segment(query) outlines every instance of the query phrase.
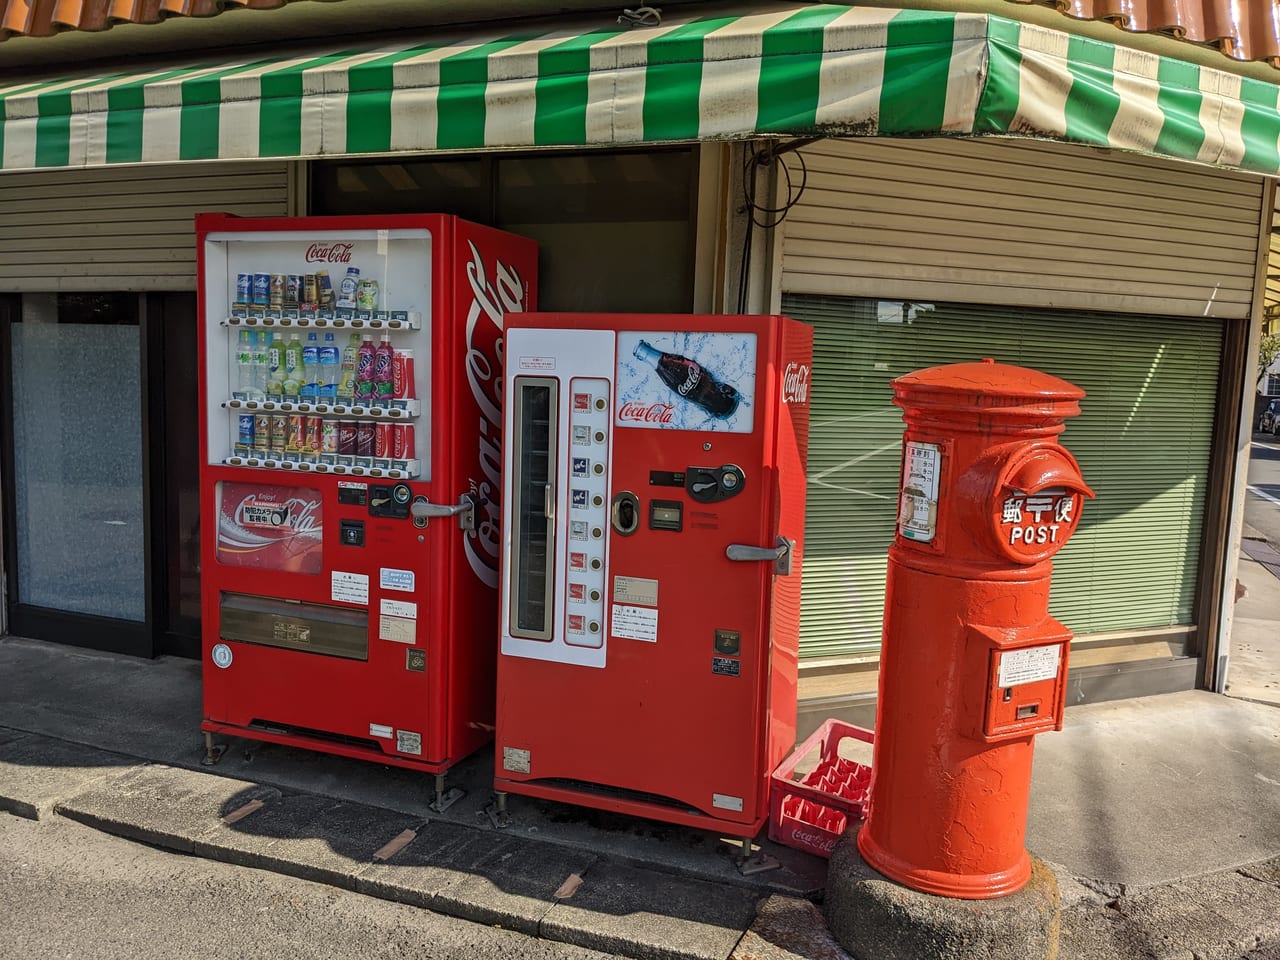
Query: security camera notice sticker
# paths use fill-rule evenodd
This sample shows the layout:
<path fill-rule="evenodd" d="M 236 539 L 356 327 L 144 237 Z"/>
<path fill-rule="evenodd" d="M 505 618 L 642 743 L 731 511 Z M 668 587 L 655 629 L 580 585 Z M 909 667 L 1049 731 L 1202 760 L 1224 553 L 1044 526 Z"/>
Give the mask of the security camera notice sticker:
<path fill-rule="evenodd" d="M 614 637 L 651 642 L 657 641 L 658 610 L 615 603 L 612 607 L 611 624 L 611 633 Z"/>
<path fill-rule="evenodd" d="M 922 542 L 932 541 L 936 533 L 937 523 L 941 453 L 938 445 L 911 441 L 905 444 L 898 521 L 898 534 L 906 539 Z"/>
<path fill-rule="evenodd" d="M 998 686 L 1009 687 L 1055 678 L 1058 672 L 1062 649 L 1061 643 L 1002 652 L 1000 656 L 998 676 Z"/>

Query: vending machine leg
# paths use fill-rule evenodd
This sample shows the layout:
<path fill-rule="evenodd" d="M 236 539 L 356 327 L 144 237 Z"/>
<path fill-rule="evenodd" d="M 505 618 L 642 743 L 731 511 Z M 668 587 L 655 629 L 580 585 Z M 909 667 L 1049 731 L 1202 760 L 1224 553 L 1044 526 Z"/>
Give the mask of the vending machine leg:
<path fill-rule="evenodd" d="M 494 792 L 495 801 L 487 805 L 484 811 L 493 826 L 499 830 L 510 825 L 510 818 L 507 811 L 507 794 L 503 792 Z"/>
<path fill-rule="evenodd" d="M 226 749 L 226 744 L 215 744 L 211 732 L 205 730 L 204 734 L 205 746 L 205 755 L 201 762 L 204 766 L 212 766 L 218 763 Z"/>
<path fill-rule="evenodd" d="M 428 807 L 438 813 L 446 810 L 464 796 L 466 792 L 458 788 L 453 788 L 445 792 L 445 773 L 435 774 L 435 798 Z"/>

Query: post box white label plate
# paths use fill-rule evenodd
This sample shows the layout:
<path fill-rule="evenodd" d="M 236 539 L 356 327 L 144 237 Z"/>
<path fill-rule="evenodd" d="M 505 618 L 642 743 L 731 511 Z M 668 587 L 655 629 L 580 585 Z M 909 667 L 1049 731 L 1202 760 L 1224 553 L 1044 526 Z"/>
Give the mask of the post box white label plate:
<path fill-rule="evenodd" d="M 1034 647 L 1002 652 L 999 660 L 998 683 L 999 687 L 1010 687 L 1053 678 L 1057 676 L 1062 650 L 1062 644 L 1052 644 L 1044 646 Z"/>
<path fill-rule="evenodd" d="M 922 542 L 932 541 L 936 533 L 937 524 L 941 455 L 939 445 L 910 441 L 905 444 L 898 522 L 899 534 L 906 539 Z"/>

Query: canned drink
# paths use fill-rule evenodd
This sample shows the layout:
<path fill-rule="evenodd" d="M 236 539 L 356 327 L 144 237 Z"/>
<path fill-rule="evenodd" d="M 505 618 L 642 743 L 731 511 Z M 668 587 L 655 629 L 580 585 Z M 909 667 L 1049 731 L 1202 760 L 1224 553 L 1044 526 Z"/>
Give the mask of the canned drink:
<path fill-rule="evenodd" d="M 269 306 L 273 308 L 282 308 L 284 304 L 286 280 L 285 275 L 270 275 L 269 288 Z"/>
<path fill-rule="evenodd" d="M 322 443 L 323 418 L 316 416 L 306 417 L 306 437 L 304 451 L 314 453 L 320 452 Z"/>
<path fill-rule="evenodd" d="M 380 459 L 388 459 L 392 457 L 393 443 L 393 423 L 376 423 L 375 428 L 375 436 L 374 457 Z"/>
<path fill-rule="evenodd" d="M 320 309 L 334 309 L 334 293 L 327 269 L 316 272 L 317 286 L 317 304 Z"/>
<path fill-rule="evenodd" d="M 265 453 L 271 451 L 272 435 L 272 416 L 268 414 L 255 414 L 253 450 Z"/>
<path fill-rule="evenodd" d="M 357 426 L 355 455 L 361 457 L 373 457 L 375 453 L 375 424 L 367 421 L 358 421 Z"/>
<path fill-rule="evenodd" d="M 252 414 L 240 414 L 238 417 L 238 445 L 247 448 L 253 448 L 255 443 L 255 427 L 256 429 L 255 416 Z"/>
<path fill-rule="evenodd" d="M 397 400 L 406 400 L 415 399 L 415 378 L 414 355 L 413 350 L 409 349 L 395 350 L 393 356 L 393 390 L 392 399 Z"/>
<path fill-rule="evenodd" d="M 293 414 L 288 416 L 286 452 L 300 452 L 305 448 L 306 440 L 306 422 L 309 418 L 303 415 Z"/>
<path fill-rule="evenodd" d="M 362 310 L 377 310 L 379 294 L 379 286 L 377 280 L 370 278 L 364 278 L 359 281 L 356 292 L 356 308 Z"/>
<path fill-rule="evenodd" d="M 337 454 L 339 445 L 338 434 L 339 426 L 337 422 L 330 420 L 322 420 L 321 427 L 321 435 L 320 452 L 324 454 Z"/>
<path fill-rule="evenodd" d="M 357 449 L 358 422 L 353 420 L 343 420 L 338 422 L 337 451 L 339 455 L 355 456 Z"/>
<path fill-rule="evenodd" d="M 302 303 L 306 305 L 318 306 L 318 289 L 317 276 L 313 274 L 304 275 L 302 290 Z"/>
<path fill-rule="evenodd" d="M 237 290 L 235 299 L 237 303 L 248 304 L 253 303 L 253 286 L 254 278 L 252 274 L 244 273 L 239 273 L 237 276 Z"/>
<path fill-rule="evenodd" d="M 271 276 L 264 273 L 255 273 L 253 276 L 253 283 L 252 304 L 259 306 L 268 306 L 270 298 Z"/>
<path fill-rule="evenodd" d="M 300 298 L 302 290 L 302 277 L 299 275 L 286 275 L 285 279 L 284 296 L 284 302 L 286 306 L 297 307 L 300 303 Z"/>
<path fill-rule="evenodd" d="M 408 461 L 416 458 L 415 445 L 415 425 L 407 423 L 403 424 L 394 424 L 392 459 L 399 461 Z"/>
<path fill-rule="evenodd" d="M 283 454 L 286 450 L 289 433 L 289 416 L 285 414 L 276 414 L 271 417 L 270 449 L 273 454 Z"/>

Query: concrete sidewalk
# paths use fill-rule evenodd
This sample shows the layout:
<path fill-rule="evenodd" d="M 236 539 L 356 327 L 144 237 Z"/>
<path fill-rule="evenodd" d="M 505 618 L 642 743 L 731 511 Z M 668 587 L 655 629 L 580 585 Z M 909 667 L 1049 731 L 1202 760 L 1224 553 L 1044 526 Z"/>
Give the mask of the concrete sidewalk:
<path fill-rule="evenodd" d="M 547 938 L 632 957 L 729 958 L 841 957 L 812 902 L 821 900 L 827 862 L 766 842 L 762 852 L 778 860 L 777 869 L 745 876 L 735 864 L 739 845 L 696 831 L 512 796 L 510 826 L 496 829 L 484 810 L 491 797 L 492 752 L 484 751 L 450 772 L 450 785 L 466 789 L 466 796 L 441 814 L 430 810 L 432 778 L 404 770 L 236 739 L 217 768 L 201 767 L 199 663 L 169 659 L 141 661 L 10 638 L 0 642 L 0 808 L 35 819 L 57 815 L 162 847 L 313 880 Z M 1239 636 L 1248 636 L 1262 670 L 1250 665 L 1232 680 L 1258 696 L 1246 701 L 1196 692 L 1072 708 L 1064 732 L 1039 738 L 1028 832 L 1029 849 L 1054 865 L 1064 889 L 1062 957 L 1083 960 L 1138 957 L 1280 957 L 1280 709 L 1268 702 L 1265 670 L 1280 663 L 1280 583 L 1256 563 L 1241 559 L 1248 594 L 1237 611 Z"/>

